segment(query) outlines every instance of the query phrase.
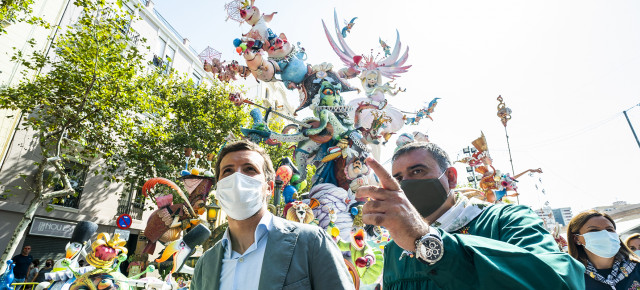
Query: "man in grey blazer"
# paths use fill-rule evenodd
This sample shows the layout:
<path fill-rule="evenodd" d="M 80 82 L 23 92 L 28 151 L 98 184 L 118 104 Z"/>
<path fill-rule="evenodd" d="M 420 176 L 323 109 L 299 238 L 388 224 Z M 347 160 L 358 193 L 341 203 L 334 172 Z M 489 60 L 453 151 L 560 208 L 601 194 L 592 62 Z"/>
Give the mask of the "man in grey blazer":
<path fill-rule="evenodd" d="M 267 203 L 274 190 L 275 171 L 269 157 L 262 148 L 249 141 L 241 141 L 226 145 L 219 153 L 215 168 L 218 181 L 216 195 L 222 209 L 227 214 L 229 226 L 222 239 L 200 257 L 196 265 L 190 289 L 197 290 L 228 289 L 354 289 L 353 282 L 338 248 L 325 231 L 318 227 L 288 221 L 272 215 L 267 209 Z"/>

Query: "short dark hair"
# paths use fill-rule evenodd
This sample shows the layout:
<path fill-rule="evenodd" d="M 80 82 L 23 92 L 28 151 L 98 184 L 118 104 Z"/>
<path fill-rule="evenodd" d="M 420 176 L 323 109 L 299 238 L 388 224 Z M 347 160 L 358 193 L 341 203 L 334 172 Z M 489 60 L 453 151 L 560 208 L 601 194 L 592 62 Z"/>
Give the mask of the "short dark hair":
<path fill-rule="evenodd" d="M 223 158 L 228 154 L 233 152 L 244 151 L 253 151 L 259 153 L 263 157 L 264 161 L 263 171 L 267 182 L 275 180 L 275 171 L 270 156 L 266 153 L 265 149 L 254 143 L 250 141 L 246 140 L 241 140 L 226 145 L 218 154 L 215 167 L 216 181 L 220 181 L 220 164 Z"/>
<path fill-rule="evenodd" d="M 430 153 L 437 163 L 440 168 L 441 172 L 444 172 L 447 168 L 451 167 L 451 163 L 447 153 L 440 147 L 434 143 L 426 142 L 412 142 L 408 143 L 397 149 L 392 158 L 392 162 L 401 156 L 415 150 L 424 150 Z"/>

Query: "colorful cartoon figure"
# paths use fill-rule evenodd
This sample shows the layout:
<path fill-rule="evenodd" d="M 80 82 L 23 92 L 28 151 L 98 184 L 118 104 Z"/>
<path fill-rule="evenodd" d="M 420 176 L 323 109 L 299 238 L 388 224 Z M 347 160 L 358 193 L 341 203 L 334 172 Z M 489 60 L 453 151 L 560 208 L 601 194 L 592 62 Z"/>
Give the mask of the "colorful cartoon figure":
<path fill-rule="evenodd" d="M 404 133 L 398 136 L 396 140 L 396 150 L 405 145 L 406 144 L 413 142 L 429 142 L 429 139 L 427 134 L 417 131 L 412 132 L 414 133 Z"/>
<path fill-rule="evenodd" d="M 354 21 L 358 18 L 357 17 L 353 17 L 348 23 L 345 19 L 345 25 L 346 25 L 343 29 L 342 27 L 341 33 L 344 39 L 345 38 L 347 37 L 347 33 L 350 33 L 355 23 Z"/>
<path fill-rule="evenodd" d="M 301 201 L 292 201 L 294 202 L 287 204 L 291 206 L 287 206 L 284 210 L 285 219 L 292 221 L 308 224 L 312 222 L 315 218 L 312 210 L 309 205 Z"/>
<path fill-rule="evenodd" d="M 353 219 L 349 211 L 349 206 L 355 202 L 355 195 L 342 188 L 330 183 L 314 185 L 310 190 L 309 197 L 318 201 L 319 205 L 313 209 L 314 214 L 318 221 L 320 227 L 324 229 L 328 230 L 329 226 L 337 228 L 337 233 L 342 240 L 349 240 Z"/>
<path fill-rule="evenodd" d="M 12 284 L 15 277 L 14 278 L 13 268 L 15 267 L 15 263 L 11 260 L 8 260 L 5 272 L 0 277 L 0 290 L 11 290 L 14 288 L 10 285 Z"/>
<path fill-rule="evenodd" d="M 338 240 L 340 235 L 340 230 L 336 225 L 335 223 L 337 219 L 337 215 L 335 211 L 332 207 L 329 207 L 329 212 L 328 214 L 329 218 L 329 222 L 326 228 L 327 233 L 331 236 L 333 240 L 337 243 Z"/>
<path fill-rule="evenodd" d="M 421 119 L 425 118 L 425 117 L 430 119 L 433 121 L 432 117 L 430 116 L 433 112 L 437 104 L 437 100 L 441 98 L 434 98 L 427 106 L 419 110 L 415 113 L 416 117 L 406 117 L 406 124 L 411 125 L 417 125 Z"/>
<path fill-rule="evenodd" d="M 127 241 L 120 239 L 119 234 L 116 234 L 111 238 L 109 234 L 103 232 L 98 234 L 97 238 L 91 245 L 92 251 L 87 256 L 87 262 L 96 269 L 82 274 L 68 267 L 68 262 L 62 263 L 72 271 L 76 279 L 69 287 L 70 290 L 91 289 L 103 290 L 122 289 L 132 289 L 128 283 L 129 279 L 119 272 L 119 266 L 122 261 L 126 260 L 128 250 L 125 246 Z"/>
<path fill-rule="evenodd" d="M 208 60 L 204 60 L 204 67 L 203 67 L 205 71 L 210 72 L 215 76 L 223 71 L 223 65 L 220 59 L 214 58 L 213 58 L 210 64 Z"/>
<path fill-rule="evenodd" d="M 196 246 L 201 245 L 208 239 L 211 234 L 211 231 L 201 224 L 196 226 L 181 238 L 171 242 L 166 246 L 160 258 L 154 260 L 159 263 L 164 262 L 171 258 L 173 262 L 173 266 L 170 272 L 173 273 L 183 273 L 193 275 L 194 268 L 185 265 L 188 258 L 194 254 L 196 250 Z"/>
<path fill-rule="evenodd" d="M 367 243 L 367 237 L 362 220 L 362 211 L 363 203 L 359 203 L 351 206 L 351 213 L 353 217 L 353 226 L 350 232 L 350 239 L 347 241 L 340 240 L 337 242 L 338 246 L 343 252 L 345 259 L 350 259 L 352 263 L 356 266 L 357 273 L 360 278 L 360 283 L 366 285 L 379 283 L 382 274 L 383 264 L 383 255 L 379 248 L 370 247 Z"/>
<path fill-rule="evenodd" d="M 241 18 L 248 24 L 252 26 L 251 30 L 243 36 L 255 41 L 260 41 L 264 44 L 263 48 L 266 50 L 273 46 L 282 42 L 269 27 L 268 24 L 277 12 L 274 12 L 268 15 L 265 15 L 260 12 L 259 8 L 254 5 L 255 0 L 251 0 L 250 3 L 247 1 L 243 1 L 243 5 L 239 11 Z"/>
<path fill-rule="evenodd" d="M 390 47 L 389 45 L 380 38 L 379 37 L 379 42 L 385 54 L 385 57 L 387 57 L 391 54 Z"/>
<path fill-rule="evenodd" d="M 475 171 L 483 175 L 478 185 L 482 191 L 480 197 L 473 189 L 464 194 L 469 198 L 474 197 L 492 203 L 498 202 L 505 196 L 518 196 L 516 183 L 518 178 L 528 172 L 535 172 L 542 173 L 542 169 L 529 169 L 522 172 L 513 177 L 508 174 L 502 174 L 493 167 L 492 160 L 490 156 L 486 139 L 482 132 L 480 137 L 474 140 L 471 144 L 478 150 L 470 157 L 465 157 L 455 162 L 467 163 L 470 166 L 475 167 Z M 507 194 L 508 191 L 513 191 L 513 194 Z"/>
<path fill-rule="evenodd" d="M 370 176 L 371 171 L 364 161 L 366 154 L 361 154 L 357 152 L 351 156 L 347 158 L 346 165 L 344 171 L 346 178 L 350 181 L 349 186 L 349 190 L 355 193 L 357 189 L 363 186 L 373 183 L 370 181 L 371 175 Z"/>
<path fill-rule="evenodd" d="M 551 232 L 559 248 L 562 252 L 568 252 L 568 244 L 566 240 L 563 236 L 560 235 L 561 226 L 557 223 L 555 223 L 553 227 Z"/>
<path fill-rule="evenodd" d="M 164 178 L 153 178 L 148 180 L 143 186 L 142 191 L 143 195 L 147 196 L 149 191 L 158 184 L 167 186 L 175 191 L 183 200 L 188 201 L 183 203 L 173 204 L 173 194 L 168 194 L 154 198 L 159 208 L 152 213 L 147 222 L 144 234 L 149 241 L 143 252 L 149 254 L 154 254 L 156 242 L 168 243 L 179 238 L 182 231 L 196 225 L 200 222 L 199 215 L 204 213 L 205 205 L 205 201 L 213 184 L 213 178 L 201 176 L 187 175 L 182 178 L 187 188 L 192 191 L 188 198 L 176 184 L 169 180 Z"/>
<path fill-rule="evenodd" d="M 387 104 L 386 93 L 393 96 L 404 90 L 388 83 L 383 83 L 382 76 L 393 79 L 408 70 L 411 66 L 405 64 L 408 57 L 408 49 L 400 56 L 401 43 L 397 32 L 397 41 L 392 53 L 384 58 L 379 60 L 374 56 L 363 57 L 355 54 L 346 43 L 344 38 L 339 32 L 336 36 L 339 43 L 335 42 L 323 20 L 323 28 L 331 46 L 336 53 L 347 67 L 342 72 L 341 76 L 348 78 L 355 77 L 360 71 L 360 79 L 367 98 L 354 99 L 348 104 L 356 109 L 352 116 L 355 128 L 362 128 L 363 135 L 368 142 L 375 144 L 388 141 L 392 134 L 401 129 L 404 124 L 404 116 L 402 112 Z M 334 11 L 335 30 L 339 31 L 337 12 Z"/>
<path fill-rule="evenodd" d="M 249 129 L 241 129 L 244 135 L 253 139 L 252 134 L 257 135 L 256 140 L 274 144 L 278 142 L 297 142 L 293 157 L 299 169 L 299 180 L 306 180 L 307 164 L 316 164 L 318 168 L 314 184 L 328 182 L 338 184 L 346 189 L 350 185 L 346 179 L 336 180 L 336 175 L 343 177 L 339 172 L 344 168 L 344 159 L 337 167 L 333 159 L 324 159 L 329 153 L 329 149 L 339 146 L 345 147 L 352 145 L 357 146 L 366 151 L 365 145 L 361 142 L 362 136 L 353 128 L 353 124 L 348 114 L 352 107 L 345 105 L 344 100 L 340 94 L 344 88 L 343 84 L 331 70 L 333 65 L 325 63 L 312 67 L 313 78 L 309 78 L 310 82 L 304 86 L 314 89 L 313 99 L 309 99 L 303 102 L 299 109 L 309 107 L 313 109 L 315 117 L 306 119 L 301 122 L 294 119 L 295 123 L 287 126 L 283 130 L 283 134 L 271 132 L 266 125 L 263 126 L 264 130 L 259 131 L 255 128 Z M 264 123 L 259 112 L 251 111 L 254 119 L 254 127 L 257 121 Z M 288 120 L 292 120 L 292 118 L 285 116 Z M 292 130 L 297 132 L 290 134 Z"/>
<path fill-rule="evenodd" d="M 55 261 L 51 274 L 60 271 L 65 271 L 67 267 L 63 265 L 62 261 L 67 261 L 67 262 L 71 268 L 77 271 L 79 267 L 78 260 L 80 256 L 86 257 L 87 253 L 84 248 L 89 239 L 95 234 L 98 228 L 98 224 L 88 221 L 79 221 L 75 228 L 70 240 L 65 247 L 65 258 Z"/>

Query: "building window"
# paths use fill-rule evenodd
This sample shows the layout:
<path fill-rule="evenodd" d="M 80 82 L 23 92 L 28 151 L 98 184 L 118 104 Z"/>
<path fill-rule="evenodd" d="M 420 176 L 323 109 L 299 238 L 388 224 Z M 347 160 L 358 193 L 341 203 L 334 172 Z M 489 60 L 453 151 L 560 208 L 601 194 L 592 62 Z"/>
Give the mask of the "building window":
<path fill-rule="evenodd" d="M 161 58 L 165 55 L 164 54 L 166 46 L 166 42 L 162 37 L 158 37 L 158 40 L 156 52 L 157 52 L 156 55 Z"/>
<path fill-rule="evenodd" d="M 167 69 L 167 73 L 169 72 L 171 68 L 175 58 L 175 55 L 176 51 L 174 47 L 168 46 L 168 50 L 166 53 L 165 58 Z"/>
<path fill-rule="evenodd" d="M 163 38 L 159 36 L 157 41 L 156 52 L 154 55 L 153 59 L 152 64 L 157 67 L 162 68 L 164 64 L 164 54 L 166 47 L 166 42 Z"/>
<path fill-rule="evenodd" d="M 132 218 L 137 220 L 141 220 L 144 211 L 145 197 L 142 195 L 141 190 L 142 186 L 133 186 L 129 185 L 126 190 L 121 196 L 118 203 L 118 215 L 125 214 L 129 214 Z"/>
<path fill-rule="evenodd" d="M 193 80 L 196 86 L 198 86 L 200 84 L 201 78 L 200 74 L 199 74 L 196 72 L 194 72 L 193 75 Z"/>
<path fill-rule="evenodd" d="M 76 162 L 70 161 L 64 162 L 64 172 L 68 175 L 71 185 L 75 192 L 75 194 L 68 194 L 70 195 L 56 197 L 51 200 L 51 204 L 54 205 L 78 209 L 80 201 L 83 191 L 86 177 L 88 170 L 88 164 L 83 164 Z M 54 191 L 63 190 L 64 186 L 61 179 L 60 182 L 56 183 L 53 188 Z"/>

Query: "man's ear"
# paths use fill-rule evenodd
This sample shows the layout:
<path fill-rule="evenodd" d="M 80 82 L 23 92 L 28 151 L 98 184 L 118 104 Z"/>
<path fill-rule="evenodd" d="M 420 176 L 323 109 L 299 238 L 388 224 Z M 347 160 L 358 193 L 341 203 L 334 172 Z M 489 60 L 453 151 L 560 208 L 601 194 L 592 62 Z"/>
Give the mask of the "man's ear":
<path fill-rule="evenodd" d="M 275 182 L 273 181 L 268 181 L 267 184 L 267 189 L 270 194 L 270 196 L 274 196 Z"/>
<path fill-rule="evenodd" d="M 446 172 L 445 175 L 447 176 L 449 187 L 450 189 L 454 189 L 456 187 L 457 183 L 457 170 L 453 167 L 449 167 Z"/>

